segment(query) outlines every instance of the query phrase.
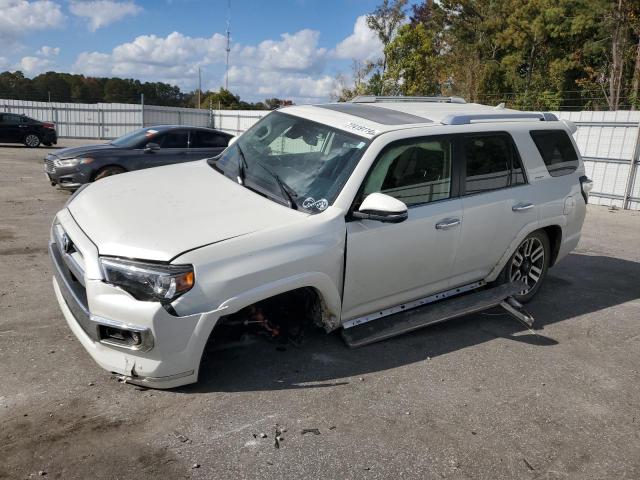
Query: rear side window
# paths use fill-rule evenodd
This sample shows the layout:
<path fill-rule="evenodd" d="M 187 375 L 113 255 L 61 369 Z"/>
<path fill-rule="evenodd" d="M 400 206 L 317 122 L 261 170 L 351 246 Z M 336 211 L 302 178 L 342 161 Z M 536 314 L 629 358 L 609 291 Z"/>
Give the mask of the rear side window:
<path fill-rule="evenodd" d="M 465 162 L 464 194 L 473 194 L 505 188 L 526 183 L 524 174 L 518 153 L 509 135 L 505 133 L 469 135 L 463 137 L 461 147 Z"/>
<path fill-rule="evenodd" d="M 578 166 L 578 157 L 573 145 L 566 132 L 562 130 L 537 130 L 529 132 L 545 164 L 550 175 L 554 177 L 570 174 L 576 170 Z"/>
<path fill-rule="evenodd" d="M 16 115 L 6 114 L 5 114 L 1 116 L 1 123 L 5 125 L 16 125 L 20 123 L 20 117 Z"/>
<path fill-rule="evenodd" d="M 155 138 L 156 142 L 159 142 L 161 148 L 182 148 L 186 149 L 188 140 L 188 133 L 185 131 L 170 131 L 159 135 L 161 136 Z"/>
<path fill-rule="evenodd" d="M 189 134 L 191 135 L 190 144 L 190 148 L 225 148 L 228 144 L 228 137 L 213 132 L 201 131 L 193 131 Z"/>

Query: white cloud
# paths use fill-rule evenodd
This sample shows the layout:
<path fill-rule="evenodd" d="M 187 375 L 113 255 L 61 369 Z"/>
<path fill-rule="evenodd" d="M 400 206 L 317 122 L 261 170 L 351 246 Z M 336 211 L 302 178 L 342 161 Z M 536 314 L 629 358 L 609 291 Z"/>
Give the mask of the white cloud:
<path fill-rule="evenodd" d="M 376 33 L 369 28 L 366 21 L 366 15 L 357 17 L 354 27 L 353 33 L 338 44 L 332 53 L 335 58 L 344 59 L 351 59 L 372 61 L 381 57 L 383 52 L 383 45 Z"/>
<path fill-rule="evenodd" d="M 234 45 L 231 52 L 230 87 L 242 95 L 249 93 L 255 96 L 287 96 L 299 98 L 324 98 L 329 95 L 333 81 L 331 77 L 321 74 L 324 69 L 328 50 L 318 47 L 319 31 L 302 30 L 292 34 L 285 33 L 277 40 L 266 40 L 255 46 Z M 136 37 L 133 41 L 116 46 L 109 52 L 84 52 L 78 55 L 73 70 L 87 75 L 129 77 L 174 83 L 187 88 L 194 88 L 198 67 L 213 65 L 224 65 L 226 54 L 226 37 L 217 33 L 209 37 L 190 37 L 178 32 L 174 32 L 164 37 L 145 35 Z"/>
<path fill-rule="evenodd" d="M 328 75 L 314 76 L 309 74 L 270 70 L 260 70 L 247 66 L 240 67 L 232 66 L 229 71 L 229 79 L 230 89 L 244 98 L 260 99 L 270 97 L 288 98 L 303 103 L 324 100 L 332 93 L 335 87 L 335 79 Z"/>
<path fill-rule="evenodd" d="M 23 36 L 35 31 L 58 27 L 63 23 L 64 16 L 59 5 L 49 0 L 38 0 L 34 1 L 22 0 L 0 0 L 0 38 L 5 39 L 12 39 Z"/>
<path fill-rule="evenodd" d="M 40 57 L 30 56 L 24 56 L 20 61 L 16 68 L 21 71 L 28 76 L 33 76 L 42 73 L 46 71 L 53 70 L 54 62 L 49 59 Z"/>
<path fill-rule="evenodd" d="M 310 71 L 321 71 L 324 67 L 327 51 L 323 48 L 318 48 L 319 32 L 308 29 L 304 29 L 293 34 L 283 33 L 280 41 L 268 40 L 263 41 L 257 46 L 248 46 L 241 49 L 239 53 L 239 62 L 246 65 L 253 65 L 259 68 L 269 70 Z"/>
<path fill-rule="evenodd" d="M 257 100 L 273 96 L 289 98 L 297 102 L 326 100 L 335 90 L 336 82 L 333 76 L 326 73 L 327 62 L 343 58 L 374 59 L 381 54 L 382 48 L 378 39 L 367 27 L 364 15 L 355 22 L 354 33 L 342 41 L 335 49 L 329 50 L 319 46 L 320 32 L 306 29 L 293 33 L 284 33 L 277 39 L 265 40 L 256 45 L 233 45 L 230 57 L 229 85 L 231 90 L 243 98 Z M 203 67 L 206 87 L 217 89 L 224 81 L 224 73 L 226 38 L 220 34 L 214 34 L 210 37 L 191 37 L 179 32 L 174 32 L 166 36 L 141 35 L 129 42 L 118 45 L 109 51 L 86 51 L 78 55 L 72 70 L 86 75 L 103 76 L 115 76 L 176 84 L 185 89 L 196 88 L 198 67 Z M 212 71 L 217 73 L 212 80 Z"/>
<path fill-rule="evenodd" d="M 92 52 L 84 52 L 79 54 L 73 68 L 78 72 L 93 75 L 135 76 L 137 78 L 171 79 L 191 77 L 197 69 L 198 65 L 203 65 L 222 62 L 224 58 L 225 39 L 220 33 L 208 38 L 195 38 L 184 35 L 178 32 L 174 32 L 165 37 L 160 37 L 153 35 L 145 35 L 137 37 L 131 42 L 116 46 L 110 53 Z"/>
<path fill-rule="evenodd" d="M 133 1 L 129 0 L 125 1 L 109 0 L 70 0 L 69 9 L 75 16 L 86 18 L 89 20 L 89 29 L 94 32 L 100 28 L 107 26 L 120 20 L 128 16 L 138 15 L 143 9 Z"/>
<path fill-rule="evenodd" d="M 60 52 L 60 48 L 58 47 L 43 46 L 38 50 L 37 54 L 38 54 L 45 57 L 51 57 L 58 56 Z"/>

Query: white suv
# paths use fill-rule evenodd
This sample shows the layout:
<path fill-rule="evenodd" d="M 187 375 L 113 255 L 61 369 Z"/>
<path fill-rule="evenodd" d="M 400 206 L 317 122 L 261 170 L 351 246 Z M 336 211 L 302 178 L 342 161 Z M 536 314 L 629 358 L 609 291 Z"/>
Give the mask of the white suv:
<path fill-rule="evenodd" d="M 54 219 L 49 249 L 55 268 L 54 289 L 69 326 L 93 358 L 104 368 L 132 382 L 165 389 L 197 381 L 200 361 L 207 342 L 227 321 L 268 324 L 260 306 L 295 304 L 328 331 L 341 328 L 347 343 L 354 347 L 443 320 L 500 304 L 513 311 L 536 294 L 549 268 L 578 245 L 590 184 L 571 135 L 573 126 L 547 113 L 522 112 L 467 103 L 458 98 L 360 97 L 351 102 L 283 108 L 267 115 L 216 158 L 135 172 L 102 180 L 76 193 Z"/>

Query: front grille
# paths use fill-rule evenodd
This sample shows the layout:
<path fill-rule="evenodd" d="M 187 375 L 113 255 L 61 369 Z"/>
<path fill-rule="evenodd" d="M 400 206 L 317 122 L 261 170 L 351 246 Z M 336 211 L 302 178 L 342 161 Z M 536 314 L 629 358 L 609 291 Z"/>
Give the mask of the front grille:
<path fill-rule="evenodd" d="M 94 340 L 98 340 L 98 335 L 97 326 L 91 321 L 85 289 L 65 263 L 58 245 L 52 242 L 49 246 L 49 253 L 54 266 L 54 273 L 61 293 L 68 307 L 76 321 L 89 337 Z"/>
<path fill-rule="evenodd" d="M 45 172 L 50 173 L 50 174 L 55 173 L 55 168 L 54 161 L 51 159 L 47 159 L 49 158 L 45 159 Z"/>

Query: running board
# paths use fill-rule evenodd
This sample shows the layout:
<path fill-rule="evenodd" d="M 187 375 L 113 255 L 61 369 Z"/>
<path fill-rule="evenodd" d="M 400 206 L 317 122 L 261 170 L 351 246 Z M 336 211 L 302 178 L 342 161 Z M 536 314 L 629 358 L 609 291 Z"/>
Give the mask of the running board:
<path fill-rule="evenodd" d="M 342 337 L 350 348 L 360 347 L 441 322 L 481 311 L 501 305 L 509 313 L 529 328 L 533 326 L 533 319 L 512 296 L 522 290 L 522 284 L 509 283 L 488 289 L 462 295 L 440 301 L 420 307 L 407 310 L 377 319 L 342 329 Z"/>

